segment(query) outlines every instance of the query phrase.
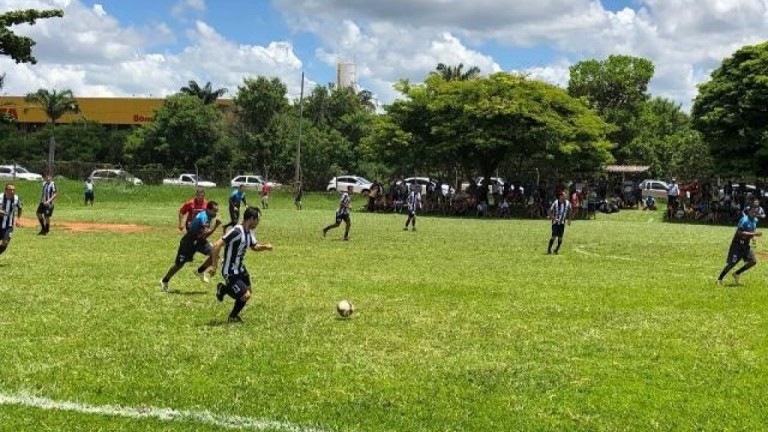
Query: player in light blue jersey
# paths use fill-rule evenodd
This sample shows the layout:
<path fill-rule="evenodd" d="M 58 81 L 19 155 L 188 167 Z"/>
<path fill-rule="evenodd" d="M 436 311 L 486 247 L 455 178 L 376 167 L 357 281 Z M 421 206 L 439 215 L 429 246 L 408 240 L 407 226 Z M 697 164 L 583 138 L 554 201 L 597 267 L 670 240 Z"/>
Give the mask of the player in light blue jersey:
<path fill-rule="evenodd" d="M 740 276 L 752 267 L 756 265 L 757 261 L 751 247 L 751 242 L 753 238 L 762 236 L 762 232 L 757 232 L 757 226 L 759 211 L 759 207 L 750 206 L 739 220 L 736 231 L 732 239 L 726 260 L 726 265 L 721 272 L 717 280 L 717 284 L 722 284 L 724 278 L 728 273 L 732 269 L 738 264 L 738 262 L 743 260 L 745 264 L 731 275 L 736 285 L 740 284 Z"/>

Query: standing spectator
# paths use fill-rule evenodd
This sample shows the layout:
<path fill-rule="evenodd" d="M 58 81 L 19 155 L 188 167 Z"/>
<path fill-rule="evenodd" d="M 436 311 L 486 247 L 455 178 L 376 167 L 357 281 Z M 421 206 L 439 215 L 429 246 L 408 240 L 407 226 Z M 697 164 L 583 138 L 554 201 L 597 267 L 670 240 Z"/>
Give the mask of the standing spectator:
<path fill-rule="evenodd" d="M 571 205 L 573 214 L 573 218 L 578 217 L 580 211 L 581 205 L 581 191 L 578 189 L 574 189 L 571 195 Z"/>
<path fill-rule="evenodd" d="M 722 284 L 724 278 L 730 270 L 734 268 L 739 261 L 743 260 L 746 263 L 732 275 L 734 279 L 735 285 L 739 284 L 741 275 L 757 263 L 755 256 L 751 249 L 751 240 L 756 237 L 762 236 L 762 232 L 756 232 L 757 222 L 758 208 L 750 207 L 747 213 L 743 214 L 737 225 L 737 229 L 731 242 L 726 261 L 726 265 L 721 272 L 717 280 L 717 284 Z"/>
<path fill-rule="evenodd" d="M 40 202 L 37 209 L 36 215 L 41 226 L 41 230 L 37 235 L 47 235 L 50 230 L 50 218 L 53 216 L 55 200 L 57 196 L 57 190 L 55 184 L 52 179 L 50 172 L 46 172 L 44 176 L 45 180 L 43 184 Z"/>
<path fill-rule="evenodd" d="M 22 203 L 20 197 L 15 194 L 15 185 L 12 183 L 7 183 L 4 192 L 0 199 L 0 254 L 3 254 L 7 248 L 12 238 L 14 227 L 20 227 L 19 220 L 22 214 Z"/>
<path fill-rule="evenodd" d="M 202 187 L 198 187 L 195 193 L 195 197 L 185 202 L 180 208 L 178 216 L 178 227 L 179 231 L 189 230 L 190 225 L 197 215 L 206 210 L 208 202 L 205 198 L 205 191 Z"/>
<path fill-rule="evenodd" d="M 84 201 L 86 206 L 93 206 L 94 198 L 94 186 L 90 177 L 85 180 L 84 187 Z"/>
<path fill-rule="evenodd" d="M 667 195 L 668 199 L 667 203 L 668 209 L 668 218 L 671 220 L 678 207 L 678 199 L 680 191 L 679 186 L 675 178 L 672 178 L 670 183 L 667 188 Z"/>
<path fill-rule="evenodd" d="M 236 300 L 228 318 L 229 323 L 243 323 L 239 315 L 251 297 L 251 283 L 249 274 L 244 264 L 245 253 L 249 249 L 256 252 L 261 251 L 271 251 L 273 248 L 271 244 L 260 244 L 253 230 L 259 225 L 260 213 L 259 208 L 247 207 L 244 212 L 242 223 L 237 225 L 214 244 L 212 253 L 211 274 L 216 271 L 220 249 L 225 248 L 221 273 L 226 282 L 217 284 L 216 299 L 222 302 L 226 294 Z"/>
<path fill-rule="evenodd" d="M 324 238 L 328 231 L 337 227 L 344 221 L 345 223 L 345 231 L 343 239 L 345 241 L 349 240 L 349 232 L 351 225 L 350 215 L 351 195 L 353 191 L 353 186 L 349 185 L 347 188 L 347 192 L 342 193 L 337 211 L 335 217 L 335 223 L 327 226 L 322 230 Z"/>
<path fill-rule="evenodd" d="M 407 232 L 409 224 L 412 222 L 412 231 L 416 231 L 416 215 L 417 209 L 421 209 L 422 205 L 421 200 L 421 196 L 420 192 L 416 189 L 411 191 L 408 196 L 406 200 L 406 204 L 408 211 L 408 216 L 403 230 Z"/>
<path fill-rule="evenodd" d="M 237 224 L 239 220 L 241 203 L 247 205 L 245 194 L 245 184 L 241 184 L 231 192 L 228 202 L 228 206 L 230 221 L 229 223 L 223 226 L 224 232 L 229 227 L 233 227 Z"/>
<path fill-rule="evenodd" d="M 558 196 L 558 199 L 553 202 L 549 210 L 549 216 L 551 220 L 551 230 L 552 234 L 548 244 L 547 254 L 553 253 L 552 249 L 555 239 L 557 239 L 557 245 L 554 251 L 554 254 L 558 254 L 563 241 L 564 232 L 566 223 L 570 225 L 571 204 L 568 200 L 566 191 L 561 190 Z"/>
<path fill-rule="evenodd" d="M 262 185 L 261 192 L 261 198 L 262 208 L 264 209 L 268 209 L 269 207 L 269 197 L 271 188 L 268 182 L 265 181 Z"/>
<path fill-rule="evenodd" d="M 216 230 L 221 223 L 217 216 L 218 210 L 218 205 L 214 200 L 207 203 L 206 210 L 197 214 L 190 225 L 188 230 L 181 239 L 174 262 L 160 282 L 161 290 L 167 293 L 169 280 L 187 263 L 192 261 L 195 253 L 201 253 L 208 256 L 204 263 L 197 268 L 196 275 L 205 282 L 209 282 L 208 275 L 205 271 L 211 266 L 212 262 L 211 258 L 212 248 L 207 238 Z M 212 220 L 214 221 L 211 227 Z"/>

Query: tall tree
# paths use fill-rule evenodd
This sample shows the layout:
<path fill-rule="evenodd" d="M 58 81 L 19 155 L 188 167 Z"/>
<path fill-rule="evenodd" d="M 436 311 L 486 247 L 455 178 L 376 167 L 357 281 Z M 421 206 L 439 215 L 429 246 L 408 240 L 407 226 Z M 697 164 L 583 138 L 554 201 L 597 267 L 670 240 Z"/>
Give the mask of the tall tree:
<path fill-rule="evenodd" d="M 63 11 L 58 9 L 46 10 L 39 10 L 29 9 L 6 12 L 0 15 L 0 54 L 9 56 L 17 63 L 37 63 L 36 59 L 32 54 L 32 48 L 36 43 L 30 38 L 16 35 L 9 27 L 21 24 L 35 24 L 36 20 L 54 17 L 63 17 Z"/>
<path fill-rule="evenodd" d="M 190 80 L 187 86 L 182 87 L 179 92 L 200 98 L 204 104 L 211 104 L 228 92 L 226 88 L 221 88 L 213 90 L 211 82 L 207 82 L 204 87 L 200 87 L 196 81 Z"/>
<path fill-rule="evenodd" d="M 435 71 L 431 72 L 431 75 L 435 75 L 439 76 L 446 81 L 464 81 L 476 78 L 480 76 L 481 70 L 476 66 L 472 66 L 467 71 L 463 71 L 464 66 L 462 62 L 455 66 L 447 65 L 443 63 L 438 63 Z"/>
<path fill-rule="evenodd" d="M 605 120 L 618 127 L 609 135 L 609 139 L 615 143 L 616 147 L 613 151 L 614 156 L 622 163 L 638 163 L 643 161 L 632 160 L 625 147 L 632 141 L 636 133 L 632 126 L 640 113 L 644 102 L 649 99 L 648 84 L 654 73 L 654 66 L 649 60 L 625 55 L 611 55 L 604 61 L 588 60 L 577 63 L 570 68 L 570 79 L 568 85 L 568 92 L 571 96 L 585 99 L 590 107 L 594 109 Z"/>
<path fill-rule="evenodd" d="M 713 72 L 709 81 L 699 85 L 699 93 L 694 102 L 692 112 L 694 127 L 702 133 L 710 148 L 716 168 L 721 174 L 736 175 L 752 174 L 758 176 L 768 176 L 768 104 L 768 41 L 754 46 L 745 46 L 734 53 L 731 57 L 724 59 L 720 67 Z"/>
<path fill-rule="evenodd" d="M 54 167 L 55 155 L 56 149 L 55 130 L 56 122 L 64 115 L 69 113 L 74 114 L 80 114 L 79 106 L 71 90 L 66 89 L 59 92 L 55 90 L 39 89 L 37 92 L 26 94 L 25 101 L 32 106 L 25 108 L 25 111 L 34 108 L 40 109 L 44 111 L 52 127 L 52 133 L 49 142 L 48 169 L 52 174 Z"/>

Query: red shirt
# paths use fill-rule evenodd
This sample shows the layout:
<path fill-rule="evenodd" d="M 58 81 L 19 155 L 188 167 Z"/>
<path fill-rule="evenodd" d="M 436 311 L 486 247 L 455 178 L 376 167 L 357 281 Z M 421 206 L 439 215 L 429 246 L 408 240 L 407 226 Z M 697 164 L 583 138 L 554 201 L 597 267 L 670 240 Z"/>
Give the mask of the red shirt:
<path fill-rule="evenodd" d="M 204 197 L 200 203 L 194 198 L 185 202 L 181 207 L 178 214 L 186 214 L 186 222 L 189 223 L 195 218 L 197 214 L 206 209 L 207 205 L 207 201 Z"/>
<path fill-rule="evenodd" d="M 266 183 L 264 183 L 261 191 L 262 196 L 268 196 L 270 192 L 270 186 Z"/>

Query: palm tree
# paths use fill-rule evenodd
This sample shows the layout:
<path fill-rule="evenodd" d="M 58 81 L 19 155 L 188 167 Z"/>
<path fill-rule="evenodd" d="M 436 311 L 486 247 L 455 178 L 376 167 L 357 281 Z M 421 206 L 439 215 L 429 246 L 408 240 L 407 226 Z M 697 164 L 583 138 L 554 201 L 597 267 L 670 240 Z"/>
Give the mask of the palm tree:
<path fill-rule="evenodd" d="M 376 111 L 376 105 L 375 98 L 373 94 L 370 90 L 362 90 L 356 94 L 362 107 L 370 111 Z"/>
<path fill-rule="evenodd" d="M 57 120 L 67 113 L 80 114 L 80 109 L 78 103 L 71 90 L 67 89 L 57 92 L 56 90 L 50 91 L 44 89 L 40 89 L 36 92 L 27 94 L 24 101 L 33 106 L 24 108 L 25 112 L 32 108 L 42 109 L 50 121 L 53 129 L 49 144 L 48 170 L 52 175 L 54 166 L 56 145 L 55 136 L 55 127 Z"/>
<path fill-rule="evenodd" d="M 442 63 L 438 63 L 436 70 L 429 74 L 441 76 L 446 81 L 465 81 L 477 78 L 480 74 L 481 70 L 476 66 L 472 66 L 465 72 L 462 71 L 464 66 L 462 62 L 456 66 L 452 66 Z"/>
<path fill-rule="evenodd" d="M 222 96 L 227 93 L 227 88 L 220 88 L 216 90 L 213 90 L 211 82 L 207 82 L 205 86 L 201 88 L 197 82 L 193 80 L 190 80 L 187 86 L 181 88 L 179 92 L 189 95 L 195 96 L 201 99 L 205 105 L 213 103 Z"/>

